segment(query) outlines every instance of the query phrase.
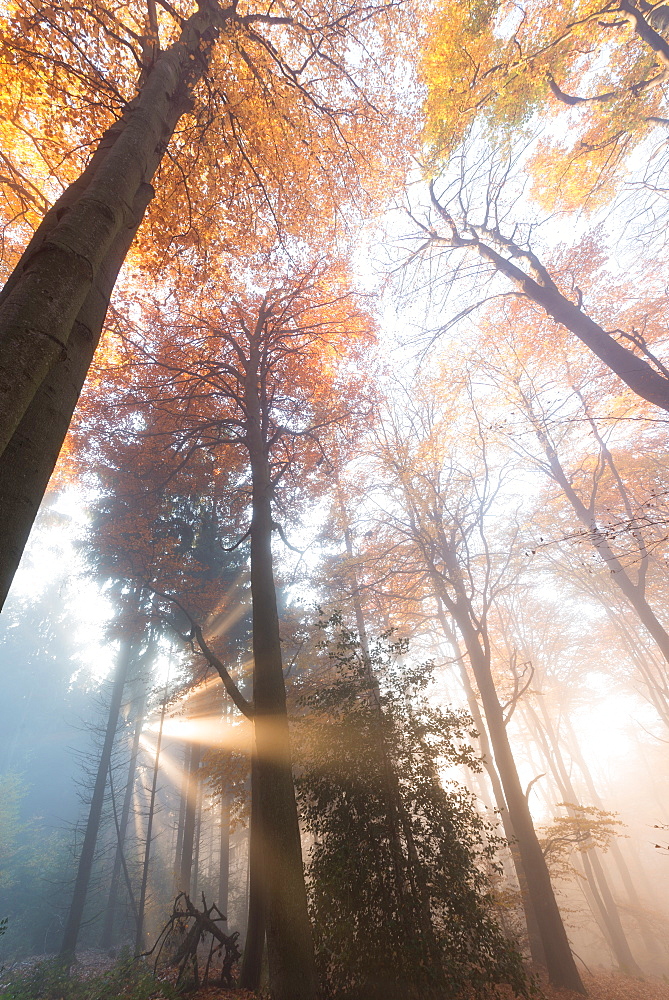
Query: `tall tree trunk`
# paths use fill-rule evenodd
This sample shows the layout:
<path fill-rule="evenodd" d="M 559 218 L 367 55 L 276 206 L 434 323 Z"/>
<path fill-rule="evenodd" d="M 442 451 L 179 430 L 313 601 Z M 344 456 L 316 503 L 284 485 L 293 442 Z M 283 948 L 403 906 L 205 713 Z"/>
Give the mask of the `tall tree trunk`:
<path fill-rule="evenodd" d="M 229 885 L 230 851 L 230 811 L 231 799 L 227 788 L 222 790 L 220 808 L 219 869 L 218 894 L 218 907 L 227 918 Z M 223 721 L 227 722 L 228 712 L 228 702 L 224 699 L 223 708 Z"/>
<path fill-rule="evenodd" d="M 201 750 L 200 744 L 192 743 L 188 760 L 188 773 L 181 856 L 179 862 L 178 890 L 190 895 L 192 878 L 194 845 L 199 781 L 199 773 Z"/>
<path fill-rule="evenodd" d="M 13 457 L 0 467 L 3 483 L 8 471 L 14 481 L 0 493 L 0 522 L 3 526 L 2 561 L 0 565 L 0 607 L 7 592 L 69 423 L 102 327 L 111 292 L 128 249 L 152 195 L 150 183 L 179 120 L 188 107 L 189 94 L 207 69 L 213 42 L 234 13 L 233 7 L 223 9 L 212 3 L 200 3 L 196 12 L 183 22 L 180 37 L 154 60 L 137 97 L 126 106 L 122 116 L 106 131 L 83 174 L 69 186 L 46 215 L 0 295 L 0 456 L 11 443 Z"/>
<path fill-rule="evenodd" d="M 180 891 L 180 875 L 183 852 L 183 846 L 184 830 L 188 796 L 189 778 L 189 770 L 192 745 L 188 743 L 184 745 L 182 767 L 182 778 L 176 832 L 176 840 L 174 852 L 174 887 L 176 891 Z"/>
<path fill-rule="evenodd" d="M 669 635 L 646 600 L 645 591 L 645 575 L 649 556 L 643 548 L 639 554 L 639 570 L 637 582 L 633 580 L 612 549 L 607 531 L 599 529 L 593 508 L 584 504 L 563 468 L 556 450 L 541 422 L 534 412 L 530 402 L 526 401 L 527 413 L 533 425 L 536 436 L 545 454 L 551 478 L 559 485 L 578 519 L 586 530 L 592 546 L 609 571 L 611 580 L 620 590 L 655 643 L 665 661 L 669 664 Z M 612 460 L 607 450 L 600 444 L 607 464 L 612 465 Z"/>
<path fill-rule="evenodd" d="M 498 772 L 495 765 L 487 729 L 465 664 L 462 658 L 456 636 L 450 627 L 441 602 L 438 597 L 438 615 L 444 634 L 454 651 L 458 656 L 459 670 L 469 709 L 477 732 L 483 760 L 483 766 L 488 776 L 505 836 L 508 843 L 519 886 L 522 906 L 525 919 L 531 958 L 534 963 L 541 966 L 546 966 L 546 958 L 542 939 L 528 887 L 527 877 Z"/>
<path fill-rule="evenodd" d="M 554 893 L 543 853 L 537 837 L 527 800 L 521 785 L 514 757 L 509 742 L 503 713 L 492 676 L 488 643 L 481 634 L 482 624 L 475 625 L 473 621 L 478 621 L 461 582 L 459 570 L 450 552 L 443 555 L 449 562 L 449 576 L 455 587 L 456 597 L 451 599 L 440 572 L 431 571 L 437 594 L 454 619 L 462 635 L 481 697 L 497 767 L 527 879 L 528 889 L 542 939 L 550 981 L 555 986 L 586 994 L 577 969 Z"/>
<path fill-rule="evenodd" d="M 144 920 L 150 861 L 151 845 L 160 759 L 164 722 L 167 705 L 168 688 L 166 683 L 162 704 L 153 771 L 148 813 L 146 839 L 142 873 L 135 941 L 135 955 L 140 955 L 144 949 Z"/>
<path fill-rule="evenodd" d="M 118 274 L 153 192 L 147 183 L 139 189 L 131 223 L 119 233 L 101 267 L 73 326 L 66 352 L 51 368 L 38 389 L 0 458 L 0 610 L 3 606 L 63 443 L 100 337 L 110 297 Z"/>
<path fill-rule="evenodd" d="M 114 939 L 114 924 L 118 895 L 118 890 L 121 873 L 129 817 L 133 794 L 140 739 L 146 705 L 147 690 L 146 682 L 143 678 L 140 682 L 142 686 L 135 712 L 135 720 L 132 744 L 128 768 L 128 773 L 119 825 L 114 864 L 110 886 L 110 890 L 101 934 L 100 947 L 106 950 L 112 946 Z"/>
<path fill-rule="evenodd" d="M 265 856 L 261 833 L 257 752 L 254 744 L 251 765 L 251 805 L 249 830 L 247 896 L 247 919 L 245 943 L 240 974 L 240 987 L 255 992 L 260 988 L 263 955 L 266 935 L 266 882 L 263 868 Z"/>
<path fill-rule="evenodd" d="M 664 409 L 669 411 L 669 380 L 664 373 L 618 341 L 607 331 L 593 320 L 576 304 L 560 292 L 548 271 L 534 254 L 502 236 L 498 228 L 493 230 L 482 226 L 472 226 L 464 238 L 458 233 L 454 220 L 440 204 L 432 192 L 433 203 L 448 226 L 451 235 L 436 237 L 454 246 L 472 249 L 504 275 L 528 298 L 542 308 L 551 318 L 571 332 L 609 368 L 639 396 Z M 532 273 L 527 273 L 514 262 L 514 258 L 527 262 Z M 498 245 L 502 253 L 495 249 L 494 244 Z"/>
<path fill-rule="evenodd" d="M 251 586 L 253 621 L 253 658 L 254 725 L 257 756 L 256 779 L 266 886 L 266 925 L 271 993 L 274 1000 L 316 1000 L 317 990 L 314 951 L 308 912 L 297 810 L 293 781 L 287 711 L 271 544 L 273 525 L 271 507 L 272 487 L 268 450 L 264 435 L 259 382 L 260 350 L 253 345 L 246 380 L 247 441 L 252 475 Z"/>
<path fill-rule="evenodd" d="M 73 894 L 66 922 L 59 956 L 64 965 L 69 966 L 74 959 L 77 941 L 83 915 L 93 862 L 104 801 L 105 790 L 124 689 L 132 656 L 132 646 L 129 640 L 122 640 L 112 690 L 105 736 L 97 771 L 81 853 L 79 859 Z"/>
<path fill-rule="evenodd" d="M 203 783 L 198 781 L 196 792 L 194 835 L 194 842 L 192 872 L 190 894 L 194 900 L 197 896 L 199 885 L 199 877 L 202 842 Z"/>

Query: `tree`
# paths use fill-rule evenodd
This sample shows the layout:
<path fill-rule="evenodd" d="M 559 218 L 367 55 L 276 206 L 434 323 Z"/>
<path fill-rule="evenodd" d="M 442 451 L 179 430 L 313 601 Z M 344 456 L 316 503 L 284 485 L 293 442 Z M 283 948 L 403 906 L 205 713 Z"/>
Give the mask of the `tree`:
<path fill-rule="evenodd" d="M 605 265 L 604 233 L 592 232 L 579 246 L 564 254 L 557 267 L 546 266 L 535 247 L 540 226 L 514 218 L 513 210 L 522 196 L 506 194 L 505 187 L 513 191 L 512 162 L 483 146 L 471 163 L 471 149 L 455 153 L 443 177 L 430 181 L 431 210 L 423 221 L 414 215 L 420 242 L 412 257 L 425 260 L 437 284 L 456 279 L 465 262 L 478 260 L 481 268 L 474 267 L 477 287 L 472 291 L 472 273 L 467 269 L 469 304 L 441 327 L 446 329 L 473 312 L 487 299 L 515 299 L 537 307 L 550 319 L 571 333 L 641 398 L 665 410 L 669 410 L 669 380 L 667 370 L 640 328 L 644 327 L 642 306 L 624 330 L 610 308 L 617 299 L 624 304 L 616 283 L 613 300 L 605 293 L 597 295 L 597 271 Z M 496 276 L 504 276 L 500 288 L 511 286 L 514 291 L 497 290 Z M 484 287 L 488 294 L 479 296 Z"/>
<path fill-rule="evenodd" d="M 437 770 L 447 762 L 475 765 L 466 744 L 468 719 L 460 714 L 430 708 L 422 697 L 430 675 L 430 666 L 415 667 L 406 663 L 406 645 L 383 638 L 363 654 L 359 638 L 336 617 L 324 624 L 327 679 L 318 681 L 303 701 L 303 714 L 298 729 L 301 749 L 300 800 L 306 826 L 315 838 L 308 867 L 310 899 L 326 997 L 482 996 L 500 982 L 510 983 L 517 995 L 527 995 L 528 988 L 519 955 L 496 923 L 486 871 L 494 861 L 495 839 L 482 846 L 489 834 L 461 787 L 442 788 Z M 398 791 L 399 851 L 390 832 L 393 825 L 384 791 L 389 761 Z M 371 668 L 381 688 L 380 717 L 368 682 Z M 418 899 L 425 911 L 423 917 L 414 909 Z"/>
<path fill-rule="evenodd" d="M 385 16 L 393 14 L 393 4 L 358 8 L 313 5 L 277 14 L 251 10 L 246 13 L 213 2 L 201 4 L 185 19 L 168 4 L 126 11 L 123 18 L 97 3 L 83 17 L 81 31 L 89 50 L 98 49 L 99 59 L 89 59 L 64 7 L 28 8 L 9 20 L 8 52 L 26 76 L 33 94 L 45 86 L 67 106 L 69 93 L 78 95 L 74 128 L 83 149 L 93 141 L 86 131 L 86 108 L 106 131 L 80 175 L 69 157 L 70 183 L 41 222 L 0 297 L 0 393 L 4 423 L 0 436 L 0 450 L 12 449 L 0 471 L 0 480 L 15 479 L 3 495 L 6 563 L 1 574 L 5 593 L 63 439 L 98 339 L 115 279 L 153 193 L 151 183 L 179 121 L 189 114 L 189 123 L 176 144 L 177 161 L 161 206 L 172 234 L 181 206 L 168 204 L 175 178 L 194 178 L 186 193 L 191 221 L 211 215 L 212 205 L 236 204 L 223 226 L 243 242 L 264 227 L 306 232 L 304 219 L 337 215 L 374 159 L 369 148 L 370 122 L 385 122 L 384 98 L 375 84 L 374 102 L 365 94 L 365 76 L 384 43 Z M 37 110 L 18 101 L 13 116 L 21 124 Z M 57 143 L 68 148 L 67 127 Z M 31 44 L 35 33 L 43 39 L 34 51 Z M 374 36 L 366 47 L 362 39 L 369 31 Z M 294 210 L 289 222 L 285 206 Z"/>
<path fill-rule="evenodd" d="M 503 472 L 494 472 L 476 413 L 472 425 L 465 429 L 463 412 L 459 416 L 460 440 L 474 442 L 480 454 L 458 461 L 454 435 L 457 424 L 452 407 L 438 406 L 434 383 L 428 387 L 412 387 L 411 403 L 407 398 L 404 413 L 389 414 L 381 431 L 377 454 L 384 488 L 388 497 L 383 506 L 387 512 L 374 543 L 392 555 L 395 571 L 413 584 L 416 597 L 434 596 L 442 602 L 462 638 L 482 701 L 494 754 L 527 880 L 527 885 L 540 932 L 551 982 L 584 992 L 573 958 L 515 762 L 506 726 L 507 719 L 493 678 L 493 656 L 488 625 L 490 609 L 506 582 L 514 547 L 513 535 L 492 543 L 489 524 L 504 478 Z"/>
<path fill-rule="evenodd" d="M 103 809 L 108 776 L 110 770 L 112 753 L 124 691 L 133 655 L 133 641 L 127 634 L 121 642 L 116 670 L 114 676 L 104 740 L 99 759 L 81 850 L 78 861 L 74 888 L 64 929 L 59 958 L 68 967 L 74 961 L 76 946 L 85 906 Z"/>
<path fill-rule="evenodd" d="M 319 261 L 303 272 L 257 296 L 233 286 L 229 309 L 220 308 L 216 299 L 198 303 L 201 311 L 179 321 L 149 326 L 142 353 L 152 361 L 123 370 L 129 422 L 137 459 L 135 480 L 145 479 L 138 493 L 148 501 L 145 511 L 134 501 L 124 518 L 115 517 L 112 531 L 125 537 L 140 536 L 134 550 L 135 574 L 148 573 L 159 601 L 184 613 L 192 636 L 212 666 L 218 669 L 237 707 L 254 720 L 255 746 L 252 824 L 263 847 L 263 908 L 266 914 L 271 983 L 275 996 L 310 997 L 315 989 L 297 817 L 294 799 L 271 540 L 275 530 L 285 539 L 285 528 L 275 520 L 279 511 L 292 519 L 309 495 L 309 479 L 317 480 L 322 451 L 319 430 L 350 417 L 365 404 L 357 398 L 365 379 L 355 373 L 356 363 L 373 338 L 370 322 L 349 285 L 345 270 Z M 203 606 L 203 580 L 182 591 L 183 526 L 164 507 L 164 494 L 147 491 L 147 463 L 139 444 L 143 439 L 165 453 L 150 475 L 170 482 L 170 489 L 203 473 L 219 497 L 222 489 L 233 515 L 224 528 L 238 538 L 229 548 L 236 548 L 250 535 L 250 571 L 253 630 L 254 687 L 252 705 L 242 697 L 218 659 L 211 654 L 198 619 L 188 605 Z M 276 280 L 272 272 L 255 276 L 254 284 Z M 222 296 L 226 286 L 209 291 Z M 167 531 L 155 530 L 161 519 Z"/>
<path fill-rule="evenodd" d="M 578 521 L 577 539 L 590 546 L 606 570 L 607 581 L 618 589 L 654 642 L 663 659 L 669 663 L 669 635 L 650 599 L 652 578 L 656 589 L 665 575 L 653 551 L 664 533 L 664 514 L 655 515 L 655 503 L 662 504 L 664 474 L 651 452 L 650 464 L 638 458 L 640 439 L 636 441 L 631 455 L 625 433 L 619 434 L 620 419 L 627 411 L 625 404 L 617 413 L 615 400 L 608 401 L 601 388 L 587 386 L 587 372 L 580 372 L 568 356 L 570 351 L 553 346 L 553 370 L 549 378 L 535 372 L 523 356 L 522 345 L 514 345 L 515 335 L 496 323 L 490 353 L 481 366 L 502 390 L 506 404 L 513 407 L 514 427 L 504 437 L 510 446 L 538 469 L 556 486 L 569 512 L 563 524 L 564 536 L 574 534 L 568 524 Z M 531 432 L 536 449 L 527 437 L 520 443 L 518 417 Z M 610 411 L 605 421 L 599 418 L 598 410 L 606 400 Z M 655 431 L 648 431 L 650 447 L 656 448 Z M 625 461 L 632 461 L 633 474 L 625 475 Z M 583 449 L 583 428 L 587 428 L 588 440 L 587 451 Z M 578 439 L 572 434 L 578 422 Z M 568 423 L 565 418 L 567 408 L 570 412 Z"/>

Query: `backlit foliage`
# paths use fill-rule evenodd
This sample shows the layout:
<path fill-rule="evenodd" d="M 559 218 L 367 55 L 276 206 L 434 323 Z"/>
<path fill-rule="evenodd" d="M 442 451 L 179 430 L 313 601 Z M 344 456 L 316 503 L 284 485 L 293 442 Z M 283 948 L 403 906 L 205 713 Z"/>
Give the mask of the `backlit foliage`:
<path fill-rule="evenodd" d="M 669 70 L 669 44 L 652 26 L 652 17 L 631 3 L 576 0 L 563 4 L 534 0 L 522 5 L 509 2 L 471 4 L 458 0 L 441 5 L 433 17 L 424 59 L 424 73 L 428 88 L 428 140 L 437 159 L 449 154 L 467 134 L 476 128 L 498 143 L 526 128 L 545 131 L 532 163 L 535 197 L 547 208 L 557 203 L 570 209 L 599 205 L 610 194 L 612 182 L 624 174 L 626 155 L 667 116 L 663 86 Z"/>

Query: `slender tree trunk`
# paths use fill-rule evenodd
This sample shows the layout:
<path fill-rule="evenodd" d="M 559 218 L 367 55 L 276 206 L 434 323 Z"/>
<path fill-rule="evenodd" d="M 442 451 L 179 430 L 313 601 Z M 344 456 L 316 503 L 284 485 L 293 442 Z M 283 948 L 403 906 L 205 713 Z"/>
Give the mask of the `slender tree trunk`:
<path fill-rule="evenodd" d="M 255 992 L 260 988 L 263 955 L 266 935 L 266 902 L 265 893 L 266 881 L 263 869 L 265 856 L 261 833 L 257 752 L 254 745 L 251 764 L 251 805 L 249 831 L 247 892 L 248 900 L 245 944 L 240 974 L 240 987 Z"/>
<path fill-rule="evenodd" d="M 221 797 L 220 818 L 219 866 L 218 907 L 227 918 L 229 887 L 230 849 L 230 796 L 226 793 Z"/>
<path fill-rule="evenodd" d="M 476 227 L 482 238 L 461 237 L 456 231 L 454 221 L 443 209 L 441 215 L 448 220 L 451 236 L 448 240 L 452 245 L 471 248 L 503 274 L 525 295 L 544 310 L 546 314 L 573 334 L 639 396 L 665 410 L 669 410 L 669 378 L 647 361 L 622 344 L 584 312 L 581 308 L 560 292 L 546 269 L 534 255 L 524 251 L 510 240 L 504 239 L 499 232 Z M 487 238 L 493 240 L 508 254 L 523 258 L 529 262 L 536 277 L 527 273 L 493 247 L 491 242 L 483 242 Z"/>
<path fill-rule="evenodd" d="M 131 751 L 128 769 L 128 774 L 119 826 L 119 833 L 109 894 L 103 925 L 100 943 L 102 949 L 110 948 L 114 940 L 114 924 L 123 856 L 125 848 L 125 840 L 133 794 L 137 760 L 139 752 L 139 745 L 145 710 L 147 693 L 146 682 L 142 680 L 142 687 L 137 706 Z"/>
<path fill-rule="evenodd" d="M 463 638 L 481 697 L 497 767 L 527 879 L 528 889 L 542 939 L 550 981 L 554 986 L 570 989 L 584 994 L 585 990 L 577 969 L 554 893 L 543 853 L 537 837 L 527 800 L 523 791 L 509 741 L 504 718 L 492 675 L 488 648 L 481 643 L 480 627 L 473 624 L 474 614 L 459 577 L 457 566 L 448 566 L 451 580 L 456 579 L 456 596 L 453 600 L 447 592 L 441 575 L 434 570 L 433 578 L 438 595 L 456 622 Z"/>
<path fill-rule="evenodd" d="M 522 906 L 525 919 L 531 958 L 534 963 L 546 967 L 546 958 L 541 936 L 528 887 L 527 877 L 498 772 L 495 765 L 487 729 L 465 664 L 462 659 L 457 639 L 446 618 L 441 601 L 437 598 L 439 619 L 445 636 L 458 656 L 459 670 L 468 705 L 478 736 L 485 771 L 489 778 L 505 837 L 508 843 L 519 886 Z"/>
<path fill-rule="evenodd" d="M 83 915 L 93 862 L 104 801 L 105 790 L 124 689 L 131 660 L 132 646 L 129 640 L 122 640 L 113 684 L 105 736 L 97 771 L 81 853 L 79 859 L 73 894 L 65 926 L 60 953 L 62 963 L 69 966 L 74 959 L 77 941 Z"/>
<path fill-rule="evenodd" d="M 253 345 L 246 380 L 247 439 L 252 475 L 251 586 L 253 616 L 254 696 L 254 724 L 257 755 L 256 779 L 266 888 L 266 927 L 272 1000 L 315 1000 L 317 993 L 314 951 L 308 914 L 297 810 L 293 782 L 285 688 L 271 546 L 273 523 L 271 508 L 272 487 L 267 446 L 264 436 L 259 382 L 260 350 Z"/>
<path fill-rule="evenodd" d="M 600 911 L 600 916 L 613 952 L 615 959 L 621 970 L 631 975 L 641 976 L 641 971 L 632 954 L 621 922 L 619 912 L 614 900 L 599 857 L 594 846 L 586 852 L 582 852 L 582 862 L 595 904 Z M 544 743 L 545 757 L 557 783 L 569 814 L 575 817 L 579 814 L 571 805 L 579 806 L 580 802 L 571 780 L 560 749 L 557 733 L 547 712 L 543 701 L 541 699 L 542 725 L 530 705 L 526 706 L 527 713 L 534 720 L 537 739 Z"/>
<path fill-rule="evenodd" d="M 227 918 L 229 885 L 230 851 L 230 795 L 227 788 L 221 792 L 220 812 L 219 817 L 220 823 L 219 854 L 218 908 Z M 226 725 L 228 717 L 228 701 L 224 696 L 222 709 L 223 721 Z"/>
<path fill-rule="evenodd" d="M 45 217 L 8 282 L 0 299 L 0 453 L 3 451 L 51 367 L 58 362 L 97 275 L 119 233 L 132 222 L 132 208 L 143 185 L 150 183 L 179 120 L 188 107 L 188 95 L 205 71 L 214 39 L 233 13 L 232 8 L 222 9 L 213 4 L 203 4 L 184 22 L 179 38 L 155 60 L 136 98 L 125 107 L 122 117 L 107 130 L 82 175 L 68 188 Z"/>
<path fill-rule="evenodd" d="M 666 945 L 663 950 L 643 912 L 643 906 L 630 872 L 617 840 L 613 839 L 611 843 L 610 850 L 631 905 L 632 910 L 648 953 L 654 959 L 664 962 L 667 956 Z M 580 769 L 593 804 L 600 808 L 605 807 L 594 783 L 591 772 L 584 758 L 571 722 L 567 716 L 566 723 L 570 738 L 569 742 L 571 751 Z"/>
<path fill-rule="evenodd" d="M 527 412 L 546 457 L 551 477 L 562 489 L 577 518 L 586 529 L 593 548 L 609 570 L 612 582 L 619 588 L 656 644 L 665 661 L 669 664 L 669 635 L 646 600 L 644 582 L 644 576 L 640 573 L 637 584 L 634 582 L 612 549 L 606 532 L 599 529 L 594 512 L 584 504 L 563 468 L 556 450 L 540 422 L 528 403 Z M 647 563 L 647 554 L 640 557 L 640 563 Z"/>
<path fill-rule="evenodd" d="M 174 885 L 176 892 L 180 891 L 180 875 L 183 852 L 183 846 L 184 830 L 188 796 L 189 771 L 192 748 L 192 744 L 185 744 L 183 754 L 182 777 L 176 833 L 176 841 L 174 855 Z"/>
<path fill-rule="evenodd" d="M 135 955 L 140 955 L 144 949 L 144 920 L 150 861 L 151 844 L 159 769 L 164 722 L 167 705 L 167 698 L 168 690 L 166 685 L 162 702 L 160 720 L 153 771 L 148 814 L 146 840 L 143 864 L 135 942 Z"/>
<path fill-rule="evenodd" d="M 198 781 L 196 793 L 195 824 L 193 858 L 190 894 L 194 900 L 197 896 L 199 885 L 199 876 L 202 842 L 202 824 L 203 802 L 203 786 L 201 781 Z"/>
<path fill-rule="evenodd" d="M 199 744 L 192 743 L 190 752 L 188 766 L 188 776 L 181 855 L 179 861 L 179 871 L 178 890 L 190 895 L 193 867 L 193 859 L 199 780 L 198 772 L 200 764 L 201 748 Z"/>

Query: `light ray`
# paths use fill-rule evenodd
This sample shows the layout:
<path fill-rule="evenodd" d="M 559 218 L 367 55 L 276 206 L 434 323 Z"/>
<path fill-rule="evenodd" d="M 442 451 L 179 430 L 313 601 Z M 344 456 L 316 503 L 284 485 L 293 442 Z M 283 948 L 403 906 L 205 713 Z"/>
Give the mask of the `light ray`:
<path fill-rule="evenodd" d="M 165 720 L 163 728 L 165 735 L 182 742 L 195 743 L 210 747 L 214 747 L 248 753 L 250 749 L 250 721 L 241 718 L 234 721 L 227 721 L 217 714 L 192 718 L 176 717 Z M 156 733 L 159 725 L 156 721 L 147 727 L 148 733 Z"/>

